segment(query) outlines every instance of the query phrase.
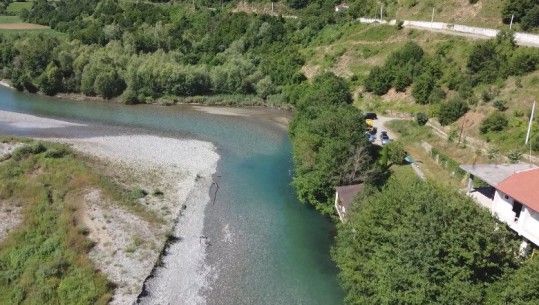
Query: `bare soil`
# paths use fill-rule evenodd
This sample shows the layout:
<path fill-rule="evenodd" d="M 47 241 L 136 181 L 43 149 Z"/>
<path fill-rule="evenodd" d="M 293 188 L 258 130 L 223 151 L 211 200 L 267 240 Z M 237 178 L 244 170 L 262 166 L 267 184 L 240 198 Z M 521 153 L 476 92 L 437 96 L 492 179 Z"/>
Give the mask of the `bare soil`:
<path fill-rule="evenodd" d="M 0 24 L 0 30 L 26 30 L 45 29 L 50 29 L 48 28 L 50 27 L 41 25 L 28 23 L 7 23 L 3 24 Z"/>

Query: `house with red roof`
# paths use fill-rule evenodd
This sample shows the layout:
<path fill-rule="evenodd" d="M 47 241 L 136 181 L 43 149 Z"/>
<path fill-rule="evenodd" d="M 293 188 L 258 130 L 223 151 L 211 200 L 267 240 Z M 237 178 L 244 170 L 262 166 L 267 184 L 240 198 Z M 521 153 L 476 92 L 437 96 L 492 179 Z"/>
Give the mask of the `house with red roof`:
<path fill-rule="evenodd" d="M 539 168 L 531 164 L 519 163 L 521 164 L 503 165 L 493 165 L 489 164 L 479 165 L 462 165 L 459 167 L 469 173 L 470 177 L 468 188 L 468 194 L 474 198 L 501 220 L 507 223 L 509 227 L 529 241 L 539 247 Z M 473 189 L 473 179 L 477 177 L 488 184 L 491 188 L 484 188 Z"/>

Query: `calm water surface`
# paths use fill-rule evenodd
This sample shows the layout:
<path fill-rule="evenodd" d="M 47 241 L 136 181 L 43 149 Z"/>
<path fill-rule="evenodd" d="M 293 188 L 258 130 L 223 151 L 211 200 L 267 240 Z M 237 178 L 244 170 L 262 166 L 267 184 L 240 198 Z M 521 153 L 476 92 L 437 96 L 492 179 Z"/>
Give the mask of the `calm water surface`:
<path fill-rule="evenodd" d="M 330 259 L 329 252 L 334 228 L 332 224 L 312 210 L 298 203 L 290 186 L 291 148 L 285 131 L 266 121 L 255 118 L 212 115 L 195 111 L 189 106 L 160 107 L 156 106 L 129 106 L 97 102 L 75 102 L 46 97 L 18 93 L 10 89 L 0 88 L 0 109 L 78 122 L 85 122 L 134 128 L 145 133 L 196 138 L 214 143 L 221 157 L 215 179 L 219 185 L 216 201 L 207 205 L 205 221 L 205 233 L 211 241 L 207 257 L 208 263 L 217 271 L 210 290 L 206 292 L 208 304 L 239 305 L 277 305 L 281 304 L 332 305 L 342 304 L 343 294 L 336 280 L 337 271 Z"/>

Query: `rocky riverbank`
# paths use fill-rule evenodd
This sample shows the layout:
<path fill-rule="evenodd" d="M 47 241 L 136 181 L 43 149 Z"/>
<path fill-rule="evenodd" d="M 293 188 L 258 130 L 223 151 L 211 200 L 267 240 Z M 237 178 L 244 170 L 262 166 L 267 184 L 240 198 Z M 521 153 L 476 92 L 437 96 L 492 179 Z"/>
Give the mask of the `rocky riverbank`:
<path fill-rule="evenodd" d="M 86 190 L 84 220 L 89 232 L 89 237 L 97 244 L 88 255 L 94 262 L 117 286 L 111 304 L 133 304 L 142 290 L 143 283 L 159 260 L 159 255 L 166 240 L 173 236 L 178 242 L 171 246 L 168 254 L 161 263 L 160 272 L 155 275 L 146 289 L 147 297 L 145 304 L 204 304 L 200 291 L 205 288 L 208 267 L 204 265 L 205 247 L 200 241 L 204 220 L 204 208 L 209 200 L 209 190 L 219 157 L 211 143 L 190 139 L 181 139 L 131 133 L 127 134 L 101 126 L 78 124 L 4 111 L 0 111 L 0 130 L 12 131 L 16 129 L 26 136 L 71 144 L 74 149 L 95 159 L 96 170 L 111 178 L 118 184 L 129 189 L 145 191 L 148 195 L 138 199 L 137 203 L 154 218 L 144 217 L 102 195 L 99 190 Z"/>

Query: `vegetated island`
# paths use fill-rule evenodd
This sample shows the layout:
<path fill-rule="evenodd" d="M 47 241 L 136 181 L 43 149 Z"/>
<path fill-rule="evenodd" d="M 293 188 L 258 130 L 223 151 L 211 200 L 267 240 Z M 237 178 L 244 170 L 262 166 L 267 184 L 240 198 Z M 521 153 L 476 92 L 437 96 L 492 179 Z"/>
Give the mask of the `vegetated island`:
<path fill-rule="evenodd" d="M 176 270 L 184 275 L 182 279 L 190 282 L 190 287 L 205 285 L 204 263 L 205 245 L 198 240 L 202 233 L 204 208 L 209 199 L 209 190 L 219 157 L 211 143 L 194 140 L 184 140 L 137 134 L 113 136 L 101 135 L 97 131 L 94 137 L 77 138 L 73 136 L 46 140 L 70 144 L 58 144 L 36 140 L 2 137 L 0 146 L 1 162 L 0 212 L 3 219 L 10 219 L 0 225 L 1 233 L 0 265 L 3 269 L 1 304 L 9 304 L 32 301 L 47 304 L 63 301 L 72 304 L 108 304 L 132 304 L 141 292 L 142 284 L 157 263 L 167 240 L 173 240 L 180 235 L 185 237 L 180 244 L 180 251 L 174 253 L 178 262 Z M 54 128 L 65 127 L 91 129 L 92 127 L 16 113 L 0 111 L 0 127 L 5 128 Z M 197 304 L 198 289 L 190 290 L 186 289 L 179 294 L 184 299 Z"/>

